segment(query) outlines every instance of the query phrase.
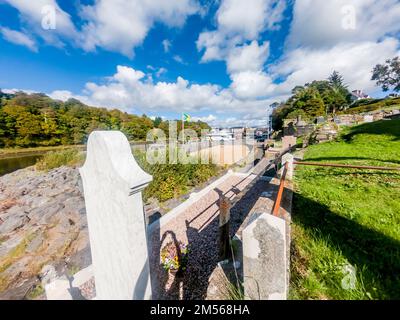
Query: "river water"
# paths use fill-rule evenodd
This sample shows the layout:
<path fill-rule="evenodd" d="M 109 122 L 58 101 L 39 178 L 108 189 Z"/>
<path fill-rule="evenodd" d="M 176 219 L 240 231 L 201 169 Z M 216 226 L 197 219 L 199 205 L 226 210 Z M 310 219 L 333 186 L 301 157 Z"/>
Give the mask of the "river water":
<path fill-rule="evenodd" d="M 29 155 L 21 156 L 0 159 L 0 176 L 10 173 L 19 169 L 20 169 L 34 165 L 38 159 L 43 155 L 39 154 L 36 154 L 32 155 L 33 154 Z"/>
<path fill-rule="evenodd" d="M 37 161 L 39 159 L 48 151 L 40 151 L 34 152 L 30 151 L 29 153 L 24 153 L 22 152 L 17 155 L 11 155 L 5 158 L 0 158 L 0 176 L 13 172 L 17 170 L 25 168 L 34 165 Z M 132 143 L 132 148 L 137 149 L 144 151 L 146 150 L 146 145 L 142 143 Z M 84 150 L 84 146 L 80 146 L 76 148 Z"/>
<path fill-rule="evenodd" d="M 18 153 L 20 154 L 14 156 L 10 156 L 6 158 L 0 158 L 0 176 L 13 172 L 17 170 L 25 168 L 33 165 L 47 152 L 39 151 L 34 153 L 30 152 L 29 154 Z M 141 143 L 137 143 L 131 142 L 132 149 L 138 149 L 142 151 L 146 151 L 149 147 L 145 144 Z M 193 145 L 201 150 L 209 146 L 207 141 L 206 146 L 200 145 Z M 193 146 L 189 144 L 186 146 L 190 147 Z M 156 148 L 159 148 L 160 146 L 155 145 Z"/>

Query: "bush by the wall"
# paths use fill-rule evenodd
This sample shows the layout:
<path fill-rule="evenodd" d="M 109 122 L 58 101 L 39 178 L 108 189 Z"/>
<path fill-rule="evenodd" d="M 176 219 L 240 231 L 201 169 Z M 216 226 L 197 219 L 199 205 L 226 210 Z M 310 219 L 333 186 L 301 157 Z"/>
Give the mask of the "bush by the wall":
<path fill-rule="evenodd" d="M 67 166 L 79 165 L 83 163 L 84 157 L 82 153 L 75 149 L 65 149 L 67 150 L 56 151 L 50 152 L 45 154 L 36 164 L 36 170 L 46 171 L 66 165 Z"/>
<path fill-rule="evenodd" d="M 184 194 L 197 185 L 202 183 L 214 176 L 217 175 L 221 168 L 214 164 L 168 164 L 168 153 L 167 156 L 167 164 L 156 164 L 152 165 L 147 162 L 145 153 L 138 151 L 134 151 L 135 158 L 143 170 L 154 176 L 153 180 L 144 191 L 143 195 L 145 201 L 151 198 L 155 198 L 162 202 Z"/>

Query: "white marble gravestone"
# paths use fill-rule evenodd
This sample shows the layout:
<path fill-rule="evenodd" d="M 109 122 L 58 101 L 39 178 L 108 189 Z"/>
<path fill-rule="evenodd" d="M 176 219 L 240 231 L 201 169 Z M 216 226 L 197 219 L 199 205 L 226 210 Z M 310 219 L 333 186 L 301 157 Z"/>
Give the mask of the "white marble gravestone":
<path fill-rule="evenodd" d="M 286 163 L 288 163 L 288 168 L 286 176 L 287 181 L 288 180 L 292 180 L 293 178 L 293 173 L 294 167 L 293 160 L 294 162 L 294 157 L 292 154 L 288 153 L 287 153 L 282 156 L 281 168 L 282 174 Z"/>
<path fill-rule="evenodd" d="M 142 198 L 142 190 L 151 182 L 152 177 L 140 168 L 132 155 L 130 145 L 126 137 L 120 131 L 95 131 L 89 136 L 86 162 L 79 172 L 82 176 L 94 273 L 97 299 L 111 299 L 138 300 L 151 298 L 151 292 L 146 234 Z"/>

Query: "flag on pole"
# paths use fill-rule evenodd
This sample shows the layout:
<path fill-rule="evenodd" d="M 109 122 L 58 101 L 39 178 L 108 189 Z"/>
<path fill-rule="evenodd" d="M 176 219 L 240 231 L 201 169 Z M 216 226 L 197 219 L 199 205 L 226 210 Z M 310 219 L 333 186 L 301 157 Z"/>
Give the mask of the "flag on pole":
<path fill-rule="evenodd" d="M 185 129 L 184 124 L 185 126 L 185 121 L 190 122 L 191 120 L 191 119 L 190 115 L 186 113 L 182 113 L 182 139 L 184 144 L 185 142 Z"/>

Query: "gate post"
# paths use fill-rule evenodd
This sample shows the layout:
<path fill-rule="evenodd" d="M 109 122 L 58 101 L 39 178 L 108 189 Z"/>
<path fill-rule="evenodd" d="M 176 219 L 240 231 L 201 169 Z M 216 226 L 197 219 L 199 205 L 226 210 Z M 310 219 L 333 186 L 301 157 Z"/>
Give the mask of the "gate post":
<path fill-rule="evenodd" d="M 229 199 L 224 195 L 220 194 L 219 201 L 219 207 L 220 211 L 219 220 L 219 257 L 221 261 L 232 258 L 230 247 L 230 209 L 231 205 Z"/>

